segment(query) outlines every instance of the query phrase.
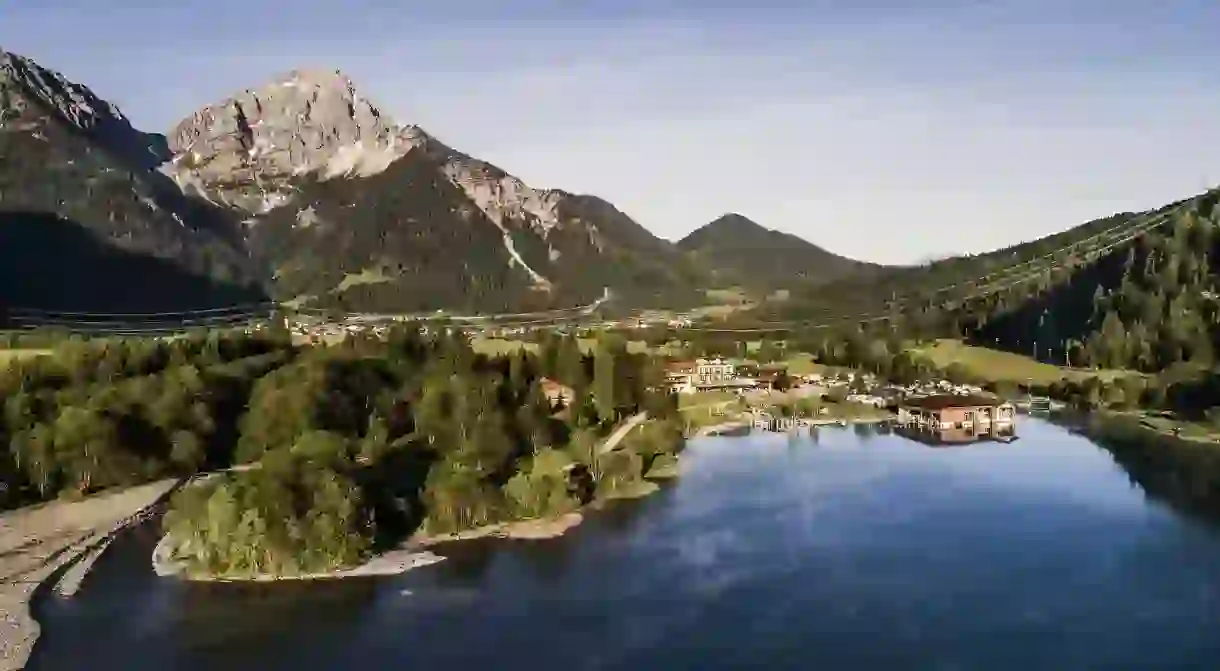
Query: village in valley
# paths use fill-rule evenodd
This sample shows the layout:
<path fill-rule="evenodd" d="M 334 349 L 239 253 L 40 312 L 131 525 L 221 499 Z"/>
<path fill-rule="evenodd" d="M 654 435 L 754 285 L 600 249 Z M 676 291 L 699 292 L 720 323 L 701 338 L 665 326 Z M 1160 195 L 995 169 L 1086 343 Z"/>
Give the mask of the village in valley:
<path fill-rule="evenodd" d="M 841 424 L 856 422 L 888 422 L 904 429 L 926 434 L 940 442 L 966 442 L 983 436 L 1002 440 L 1012 437 L 1017 407 L 1010 401 L 985 393 L 981 387 L 938 380 L 902 385 L 887 382 L 870 373 L 850 370 L 820 372 L 790 373 L 786 364 L 760 364 L 721 358 L 699 358 L 669 362 L 666 367 L 666 382 L 673 393 L 678 394 L 689 421 L 703 421 L 705 434 L 746 425 L 778 431 L 802 425 Z"/>
<path fill-rule="evenodd" d="M 883 423 L 933 436 L 939 442 L 964 442 L 984 437 L 1003 439 L 1012 436 L 1016 408 L 1013 403 L 985 392 L 980 386 L 935 378 L 905 385 L 888 382 L 869 372 L 818 366 L 795 369 L 786 362 L 760 363 L 747 358 L 686 358 L 667 356 L 665 385 L 677 396 L 690 432 L 711 433 L 747 426 L 781 431 L 801 425 Z M 581 333 L 589 337 L 604 330 L 639 329 L 657 326 L 676 330 L 690 325 L 689 317 L 670 318 L 637 319 L 591 324 L 517 326 L 505 324 L 437 323 L 422 327 L 424 331 L 458 329 L 469 336 L 473 344 L 496 342 L 523 346 L 537 331 L 548 330 L 563 334 Z M 375 316 L 350 316 L 340 320 L 300 316 L 284 324 L 296 340 L 304 342 L 334 342 L 361 336 L 382 337 L 398 319 Z M 552 380 L 543 380 L 543 392 L 552 403 L 561 406 L 572 400 L 572 390 Z"/>

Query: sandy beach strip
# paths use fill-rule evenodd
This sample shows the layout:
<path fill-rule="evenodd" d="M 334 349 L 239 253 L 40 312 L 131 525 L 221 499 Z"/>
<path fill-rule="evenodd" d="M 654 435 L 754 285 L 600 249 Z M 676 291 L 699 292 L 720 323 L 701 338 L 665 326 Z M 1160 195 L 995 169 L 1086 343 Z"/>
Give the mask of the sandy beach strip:
<path fill-rule="evenodd" d="M 521 540 L 542 540 L 560 537 L 583 522 L 583 515 L 579 512 L 572 512 L 553 518 L 525 520 L 489 525 L 457 533 L 433 535 L 418 534 L 405 542 L 403 547 L 418 549 L 436 546 L 445 543 L 486 538 L 503 538 Z"/>
<path fill-rule="evenodd" d="M 30 601 L 38 587 L 61 568 L 79 559 L 91 549 L 99 553 L 114 534 L 144 519 L 143 513 L 163 498 L 176 484 L 176 480 L 166 480 L 116 492 L 109 492 L 75 502 L 55 501 L 0 514 L 0 671 L 23 669 L 41 629 L 30 613 Z M 86 566 L 64 585 L 73 593 L 88 570 Z"/>
<path fill-rule="evenodd" d="M 368 562 L 354 568 L 327 572 L 300 574 L 236 576 L 219 576 L 188 574 L 180 562 L 167 561 L 162 557 L 154 557 L 154 568 L 160 577 L 172 577 L 191 582 L 226 583 L 252 583 L 294 581 L 310 581 L 365 577 L 398 575 L 410 570 L 442 561 L 443 557 L 426 551 L 402 550 L 394 550 L 376 556 Z"/>
<path fill-rule="evenodd" d="M 78 592 L 84 580 L 91 570 L 93 566 L 109 546 L 115 536 L 111 534 L 97 540 L 84 550 L 83 555 L 78 561 L 69 566 L 55 586 L 56 593 L 64 597 L 72 597 Z"/>

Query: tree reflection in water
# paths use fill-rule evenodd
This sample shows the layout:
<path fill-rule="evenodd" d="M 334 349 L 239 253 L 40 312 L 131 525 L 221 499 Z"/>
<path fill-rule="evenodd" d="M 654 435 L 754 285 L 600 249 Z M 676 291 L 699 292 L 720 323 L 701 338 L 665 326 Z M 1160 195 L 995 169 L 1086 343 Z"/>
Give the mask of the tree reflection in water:
<path fill-rule="evenodd" d="M 434 550 L 447 558 L 433 569 L 435 584 L 440 587 L 466 587 L 483 583 L 488 577 L 498 557 L 504 554 L 511 554 L 513 561 L 545 583 L 554 583 L 563 579 L 572 563 L 577 560 L 580 544 L 579 536 L 589 527 L 595 527 L 598 534 L 621 535 L 629 534 L 644 520 L 672 504 L 672 488 L 663 483 L 659 491 L 643 499 L 614 501 L 584 512 L 584 520 L 580 526 L 557 538 L 530 540 L 518 540 L 491 538 L 457 542 L 440 546 Z"/>
<path fill-rule="evenodd" d="M 1088 423 L 1082 430 L 1093 442 L 1107 450 L 1133 483 L 1152 499 L 1160 501 L 1185 514 L 1220 525 L 1220 445 L 1158 434 L 1126 421 L 1099 420 Z"/>

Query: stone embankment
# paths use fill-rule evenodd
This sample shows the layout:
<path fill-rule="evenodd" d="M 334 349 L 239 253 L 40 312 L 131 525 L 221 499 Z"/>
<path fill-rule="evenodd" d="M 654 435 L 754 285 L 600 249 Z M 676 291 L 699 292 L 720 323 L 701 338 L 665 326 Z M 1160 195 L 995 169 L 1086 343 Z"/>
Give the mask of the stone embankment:
<path fill-rule="evenodd" d="M 118 533 L 147 519 L 155 512 L 157 506 L 175 487 L 177 480 L 166 480 L 73 502 L 56 501 L 0 514 L 0 671 L 23 669 L 41 629 L 30 613 L 30 602 L 38 588 L 67 566 L 56 586 L 58 593 L 69 596 L 75 593 L 95 561 Z"/>

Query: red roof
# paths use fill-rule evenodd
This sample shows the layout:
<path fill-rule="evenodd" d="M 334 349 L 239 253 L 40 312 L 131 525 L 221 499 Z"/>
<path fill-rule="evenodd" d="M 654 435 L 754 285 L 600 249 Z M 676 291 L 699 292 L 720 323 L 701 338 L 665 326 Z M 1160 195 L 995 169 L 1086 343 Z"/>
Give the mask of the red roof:
<path fill-rule="evenodd" d="M 1001 399 L 994 397 L 978 395 L 965 395 L 939 394 L 918 398 L 909 398 L 903 401 L 902 405 L 926 410 L 937 411 L 953 408 L 997 407 L 1006 403 Z"/>
<path fill-rule="evenodd" d="M 677 374 L 694 373 L 696 365 L 695 362 L 689 361 L 674 361 L 666 363 L 665 368 L 666 372 L 670 374 Z"/>
<path fill-rule="evenodd" d="M 542 378 L 540 382 L 540 386 L 544 394 L 550 395 L 560 393 L 569 394 L 572 390 L 570 388 L 560 383 L 548 378 Z"/>

